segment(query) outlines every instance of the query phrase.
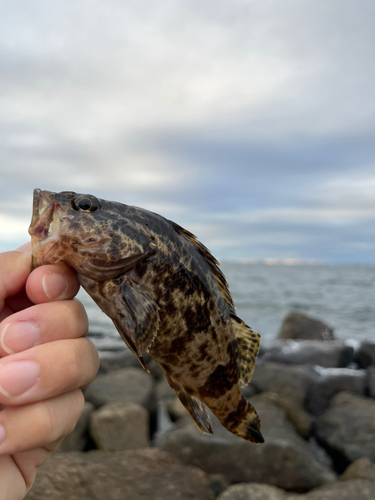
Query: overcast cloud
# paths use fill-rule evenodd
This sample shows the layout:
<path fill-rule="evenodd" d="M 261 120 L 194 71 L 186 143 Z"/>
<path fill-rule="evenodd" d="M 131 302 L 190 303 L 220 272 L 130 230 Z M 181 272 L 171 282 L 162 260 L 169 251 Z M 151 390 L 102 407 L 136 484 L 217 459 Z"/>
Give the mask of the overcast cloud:
<path fill-rule="evenodd" d="M 156 211 L 195 232 L 218 258 L 295 259 L 335 262 L 375 263 L 375 3 L 371 0 L 240 1 L 201 0 L 119 1 L 78 0 L 0 1 L 0 250 L 6 250 L 28 239 L 27 230 L 31 215 L 32 193 L 34 186 L 55 191 L 73 190 L 144 207 Z"/>

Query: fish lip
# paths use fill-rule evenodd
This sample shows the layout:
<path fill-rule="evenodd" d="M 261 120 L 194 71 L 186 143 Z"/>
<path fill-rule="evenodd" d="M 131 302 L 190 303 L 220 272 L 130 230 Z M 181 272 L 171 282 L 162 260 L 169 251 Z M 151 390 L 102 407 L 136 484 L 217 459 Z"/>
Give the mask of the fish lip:
<path fill-rule="evenodd" d="M 32 219 L 28 231 L 31 237 L 37 239 L 41 240 L 45 238 L 46 227 L 47 229 L 51 221 L 53 209 L 53 193 L 48 191 L 43 191 L 37 187 L 33 192 L 33 208 Z"/>
<path fill-rule="evenodd" d="M 32 249 L 32 270 L 43 264 L 47 256 L 56 245 L 58 241 L 55 236 L 48 236 L 50 224 L 53 216 L 53 197 L 54 193 L 36 188 L 33 192 L 33 208 L 32 219 L 28 231 L 31 237 Z"/>
<path fill-rule="evenodd" d="M 36 187 L 33 191 L 33 206 L 32 219 L 30 224 L 30 228 L 35 227 L 39 218 L 39 204 L 41 189 L 37 188 Z"/>

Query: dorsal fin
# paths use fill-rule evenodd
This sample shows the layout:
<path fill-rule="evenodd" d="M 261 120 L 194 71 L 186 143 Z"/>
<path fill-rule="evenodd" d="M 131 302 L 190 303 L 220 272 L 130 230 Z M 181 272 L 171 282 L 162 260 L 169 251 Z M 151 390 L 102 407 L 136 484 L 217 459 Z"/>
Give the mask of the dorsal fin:
<path fill-rule="evenodd" d="M 245 387 L 250 382 L 252 373 L 254 368 L 259 349 L 260 335 L 247 326 L 242 320 L 235 315 L 231 315 L 231 322 L 237 341 L 239 353 L 238 363 L 240 370 L 240 387 Z"/>
<path fill-rule="evenodd" d="M 235 308 L 231 295 L 229 291 L 229 287 L 225 277 L 219 267 L 219 263 L 213 256 L 209 250 L 198 240 L 196 236 L 187 230 L 183 228 L 177 224 L 171 221 L 174 229 L 181 235 L 195 246 L 197 250 L 200 254 L 205 260 L 208 265 L 213 276 L 230 310 L 230 312 L 234 314 Z"/>

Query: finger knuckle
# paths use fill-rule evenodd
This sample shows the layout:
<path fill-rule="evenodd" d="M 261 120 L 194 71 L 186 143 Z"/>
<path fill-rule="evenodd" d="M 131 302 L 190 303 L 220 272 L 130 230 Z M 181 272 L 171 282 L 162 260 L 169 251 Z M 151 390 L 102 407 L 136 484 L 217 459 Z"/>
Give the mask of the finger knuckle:
<path fill-rule="evenodd" d="M 73 378 L 77 387 L 82 387 L 88 384 L 95 376 L 99 368 L 99 363 L 100 363 L 98 354 L 92 342 L 85 338 L 81 338 L 76 340 L 76 348 L 74 352 L 75 360 L 72 369 Z"/>

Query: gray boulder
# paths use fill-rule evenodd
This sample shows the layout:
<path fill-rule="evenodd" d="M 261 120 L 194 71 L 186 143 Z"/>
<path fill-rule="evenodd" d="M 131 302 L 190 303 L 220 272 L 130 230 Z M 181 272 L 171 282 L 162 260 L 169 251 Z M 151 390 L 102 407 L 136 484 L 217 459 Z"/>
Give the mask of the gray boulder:
<path fill-rule="evenodd" d="M 299 405 L 302 406 L 306 398 L 310 386 L 318 374 L 311 367 L 305 366 L 294 366 L 270 362 L 258 362 L 253 373 L 251 384 L 258 392 L 273 392 L 293 400 Z"/>
<path fill-rule="evenodd" d="M 226 490 L 230 485 L 229 481 L 227 479 L 224 475 L 220 474 L 212 474 L 208 476 L 209 485 L 215 497 L 215 498 L 220 494 Z"/>
<path fill-rule="evenodd" d="M 265 444 L 255 446 L 231 434 L 222 427 L 216 418 L 212 417 L 214 434 L 210 436 L 204 435 L 192 424 L 166 433 L 157 442 L 158 447 L 175 455 L 185 464 L 194 465 L 202 469 L 209 474 L 224 474 L 230 482 L 254 482 L 271 484 L 287 490 L 306 491 L 327 481 L 333 480 L 335 476 L 330 467 L 330 461 L 322 454 L 317 453 L 308 443 L 295 433 L 293 427 L 287 420 L 283 411 L 271 404 L 258 401 L 256 407 L 262 422 L 262 433 L 265 437 Z"/>
<path fill-rule="evenodd" d="M 287 497 L 287 500 L 373 500 L 375 497 L 375 482 L 358 479 L 354 479 L 356 480 L 346 481 L 344 485 L 341 481 L 336 481 L 318 488 L 301 497 Z"/>
<path fill-rule="evenodd" d="M 355 370 L 344 368 L 323 368 L 315 366 L 314 369 L 317 375 L 309 387 L 306 403 L 306 407 L 312 414 L 321 414 L 329 405 L 330 401 L 334 395 L 340 392 L 345 391 L 351 392 L 360 395 L 365 395 L 366 385 L 366 370 Z"/>
<path fill-rule="evenodd" d="M 98 375 L 90 385 L 84 390 L 85 398 L 97 407 L 101 406 L 108 403 L 119 402 L 133 402 L 145 406 L 148 404 L 151 396 L 153 384 L 153 378 L 144 371 L 137 368 L 125 368 L 102 375 Z"/>
<path fill-rule="evenodd" d="M 348 462 L 352 462 L 362 457 L 366 457 L 375 462 L 375 401 L 369 398 L 359 396 L 346 392 L 341 392 L 333 398 L 329 407 L 316 421 L 316 437 L 326 446 L 342 455 Z"/>
<path fill-rule="evenodd" d="M 307 412 L 291 398 L 281 396 L 275 393 L 269 392 L 265 392 L 252 397 L 253 406 L 257 406 L 259 401 L 262 402 L 267 402 L 283 410 L 287 419 L 292 423 L 297 433 L 306 439 L 309 435 L 312 427 L 312 418 L 308 412 Z"/>
<path fill-rule="evenodd" d="M 343 341 L 331 341 L 327 342 L 319 341 L 279 339 L 275 340 L 264 347 L 260 351 L 260 358 L 269 361 L 280 363 L 299 365 L 317 365 L 328 368 L 341 367 L 347 366 L 354 361 L 354 347 Z"/>
<path fill-rule="evenodd" d="M 99 373 L 102 374 L 126 368 L 138 368 L 143 370 L 138 360 L 134 354 L 128 349 L 125 349 L 119 352 L 108 352 L 100 357 L 100 364 Z"/>
<path fill-rule="evenodd" d="M 371 366 L 367 368 L 367 382 L 368 392 L 369 396 L 375 398 L 375 366 Z"/>
<path fill-rule="evenodd" d="M 287 495 L 282 489 L 272 486 L 264 484 L 254 483 L 243 483 L 231 486 L 218 497 L 218 500 L 285 500 Z"/>
<path fill-rule="evenodd" d="M 284 320 L 280 331 L 277 338 L 292 339 L 315 340 L 334 340 L 333 329 L 321 321 L 310 317 L 297 311 L 291 311 Z"/>
<path fill-rule="evenodd" d="M 170 416 L 175 420 L 176 420 L 182 417 L 187 413 L 185 407 L 184 407 L 174 391 L 171 388 L 164 375 L 157 381 L 154 392 L 155 397 L 158 402 L 163 402 Z"/>
<path fill-rule="evenodd" d="M 159 400 L 157 404 L 156 419 L 156 428 L 153 436 L 153 440 L 152 444 L 154 445 L 160 437 L 170 430 L 175 426 L 167 409 L 165 401 Z"/>
<path fill-rule="evenodd" d="M 90 433 L 92 438 L 98 449 L 112 451 L 117 451 L 144 448 L 150 445 L 149 436 L 149 415 L 147 410 L 139 405 L 132 402 L 118 402 L 105 405 L 91 414 L 90 425 Z"/>
<path fill-rule="evenodd" d="M 356 361 L 361 368 L 366 368 L 371 365 L 375 365 L 375 342 L 370 340 L 366 340 L 361 342 L 356 354 Z"/>
<path fill-rule="evenodd" d="M 343 474 L 339 479 L 345 481 L 355 479 L 365 479 L 371 481 L 375 481 L 375 464 L 367 458 L 361 458 L 349 465 Z"/>
<path fill-rule="evenodd" d="M 87 442 L 87 430 L 89 418 L 91 413 L 94 409 L 94 405 L 86 401 L 83 410 L 78 420 L 75 428 L 72 433 L 67 436 L 56 450 L 55 453 L 63 452 L 78 451 L 82 451 L 85 449 Z"/>
<path fill-rule="evenodd" d="M 191 467 L 182 466 L 175 457 L 156 449 L 149 448 L 141 450 L 132 450 L 110 453 L 101 451 L 86 453 L 68 453 L 56 455 L 50 458 L 39 470 L 33 487 L 26 497 L 27 500 L 151 500 L 213 500 L 213 494 L 209 487 L 207 477 L 202 470 Z"/>
<path fill-rule="evenodd" d="M 154 378 L 154 379 L 159 380 L 165 377 L 163 370 L 159 364 L 154 361 L 150 358 L 150 360 L 147 360 L 147 366 L 151 374 Z"/>
<path fill-rule="evenodd" d="M 251 384 L 248 384 L 247 386 L 240 390 L 245 398 L 247 399 L 253 396 L 257 393 L 257 389 Z"/>
<path fill-rule="evenodd" d="M 155 395 L 157 400 L 161 399 L 166 400 L 170 398 L 175 398 L 176 394 L 170 386 L 167 381 L 164 375 L 157 383 L 155 386 Z"/>

